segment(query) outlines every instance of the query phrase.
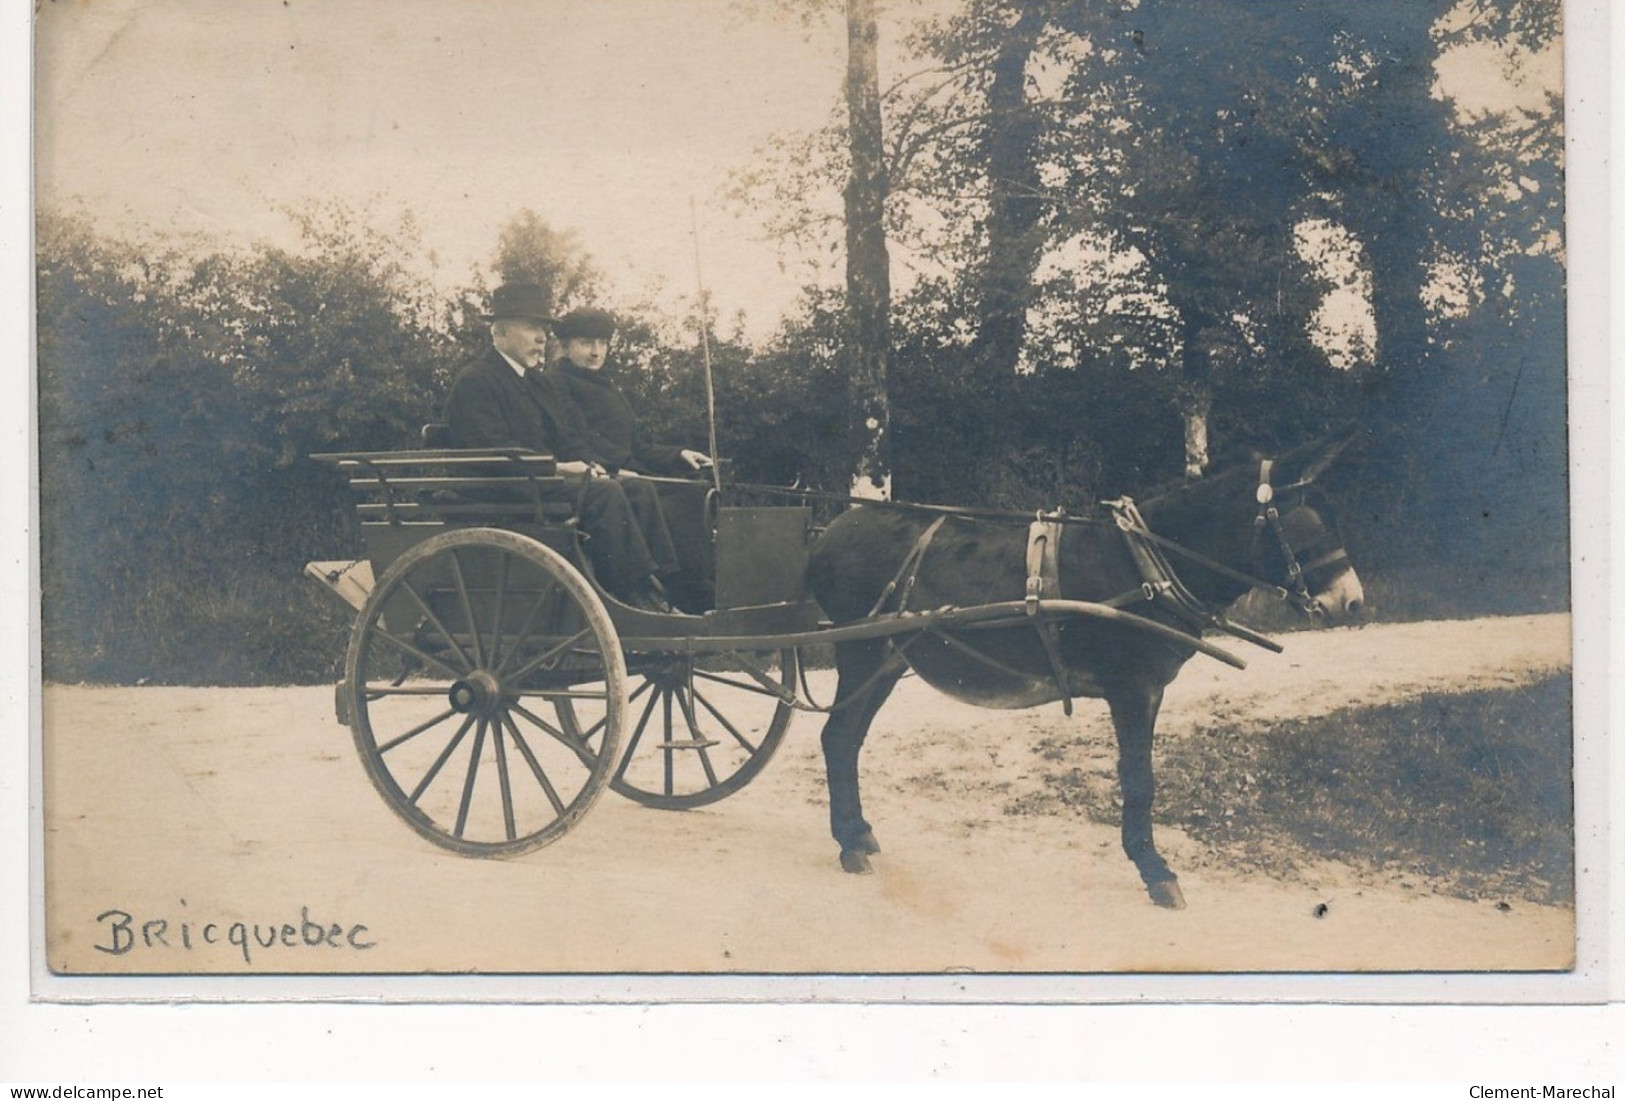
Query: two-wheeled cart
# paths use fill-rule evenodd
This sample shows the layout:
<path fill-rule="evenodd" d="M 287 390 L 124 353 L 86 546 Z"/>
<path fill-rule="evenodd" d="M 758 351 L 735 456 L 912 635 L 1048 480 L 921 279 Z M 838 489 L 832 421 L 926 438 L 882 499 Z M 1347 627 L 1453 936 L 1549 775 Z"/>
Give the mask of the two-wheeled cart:
<path fill-rule="evenodd" d="M 1020 623 L 1035 609 L 1021 601 L 920 613 L 877 614 L 855 624 L 830 626 L 803 588 L 813 512 L 803 505 L 728 507 L 708 483 L 670 483 L 672 506 L 705 540 L 703 568 L 712 572 L 703 608 L 670 614 L 646 611 L 617 601 L 594 577 L 552 457 L 522 450 L 427 450 L 313 455 L 339 469 L 355 492 L 365 558 L 308 563 L 306 573 L 356 610 L 342 681 L 336 688 L 336 716 L 349 727 L 368 776 L 385 801 L 422 837 L 463 854 L 486 856 L 523 853 L 557 840 L 581 819 L 606 787 L 649 807 L 688 810 L 737 792 L 761 771 L 783 740 L 802 698 L 801 652 L 816 644 Z M 1101 605 L 1049 600 L 1044 614 L 1137 618 Z M 1228 656 L 1181 634 L 1180 640 L 1233 662 Z"/>

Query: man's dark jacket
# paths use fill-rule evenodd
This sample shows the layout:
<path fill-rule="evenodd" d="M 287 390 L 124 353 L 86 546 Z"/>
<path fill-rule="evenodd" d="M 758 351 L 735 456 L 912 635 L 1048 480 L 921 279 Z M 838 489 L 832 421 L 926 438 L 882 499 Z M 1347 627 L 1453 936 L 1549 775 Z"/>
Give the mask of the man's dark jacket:
<path fill-rule="evenodd" d="M 452 385 L 446 413 L 454 442 L 461 447 L 519 447 L 552 454 L 560 462 L 585 458 L 578 426 L 546 373 L 532 369 L 522 379 L 494 346 L 464 367 Z"/>
<path fill-rule="evenodd" d="M 580 415 L 570 418 L 578 424 L 586 457 L 614 470 L 656 475 L 680 475 L 691 472 L 681 456 L 682 447 L 652 444 L 642 439 L 635 414 L 628 401 L 604 370 L 587 370 L 562 360 L 547 372 L 553 391 L 571 403 Z"/>
<path fill-rule="evenodd" d="M 560 462 L 586 459 L 574 408 L 559 396 L 543 372 L 529 370 L 522 379 L 494 346 L 464 367 L 452 385 L 446 413 L 454 445 L 462 448 L 515 447 L 550 453 Z M 587 550 L 600 579 L 622 594 L 635 589 L 657 571 L 675 564 L 675 555 L 651 490 L 634 502 L 613 479 L 566 476 L 569 494 L 588 538 Z M 644 535 L 656 540 L 652 550 Z"/>

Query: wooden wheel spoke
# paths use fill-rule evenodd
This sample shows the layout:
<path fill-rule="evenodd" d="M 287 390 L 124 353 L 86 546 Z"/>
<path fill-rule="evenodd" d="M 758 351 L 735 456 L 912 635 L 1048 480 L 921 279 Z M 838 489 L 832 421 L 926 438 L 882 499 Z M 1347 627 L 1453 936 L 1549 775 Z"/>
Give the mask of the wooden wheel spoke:
<path fill-rule="evenodd" d="M 470 757 L 461 800 L 454 829 L 454 835 L 459 839 L 463 837 L 471 804 L 488 724 L 483 718 L 478 721 L 475 738 Z"/>
<path fill-rule="evenodd" d="M 380 756 L 392 749 L 412 739 L 456 714 L 455 709 L 448 707 L 445 711 L 382 744 L 378 745 L 377 751 Z"/>
<path fill-rule="evenodd" d="M 382 686 L 370 683 L 363 685 L 362 690 L 370 701 L 395 696 L 417 697 L 422 696 L 446 696 L 450 686 L 446 684 L 434 685 L 421 685 L 410 687 L 395 685 Z"/>
<path fill-rule="evenodd" d="M 492 735 L 497 765 L 506 839 L 512 841 L 517 838 L 511 787 L 503 736 L 503 726 L 499 724 L 493 727 Z"/>
<path fill-rule="evenodd" d="M 497 577 L 494 594 L 492 632 L 489 650 L 489 666 L 500 668 L 500 659 L 501 625 L 505 602 L 510 558 L 506 553 L 498 553 L 498 562 Z"/>
<path fill-rule="evenodd" d="M 608 720 L 608 714 L 600 718 L 585 731 L 580 731 L 575 721 L 573 711 L 564 711 L 566 725 L 584 743 L 590 742 L 605 726 Z M 628 703 L 634 702 L 644 693 L 652 687 L 652 682 L 645 680 L 628 698 Z"/>
<path fill-rule="evenodd" d="M 597 765 L 597 756 L 593 754 L 589 746 L 564 730 L 554 726 L 518 703 L 511 703 L 507 709 L 523 717 L 533 725 L 571 751 L 589 770 Z"/>
<path fill-rule="evenodd" d="M 459 553 L 454 549 L 449 555 L 452 572 L 473 649 L 474 667 L 480 668 L 485 666 L 484 649 L 469 593 Z"/>
<path fill-rule="evenodd" d="M 676 699 L 681 711 L 690 736 L 696 743 L 695 749 L 710 787 L 715 787 L 719 780 L 709 756 L 705 741 L 699 730 L 688 693 L 674 690 L 673 695 Z"/>
<path fill-rule="evenodd" d="M 675 792 L 675 764 L 669 744 L 672 740 L 673 723 L 672 718 L 672 707 L 673 691 L 662 687 L 660 694 L 662 698 L 663 756 L 663 777 L 665 794 L 670 795 Z"/>
<path fill-rule="evenodd" d="M 563 815 L 567 808 L 553 785 L 546 775 L 534 753 L 518 729 L 511 716 L 504 712 L 503 721 L 514 740 L 515 744 L 531 770 L 534 777 L 548 799 L 556 815 Z"/>
<path fill-rule="evenodd" d="M 367 625 L 368 638 L 382 638 L 402 652 L 442 671 L 451 679 L 459 679 L 465 671 L 460 671 L 438 658 L 431 655 L 404 639 L 397 636 L 375 621 Z"/>
<path fill-rule="evenodd" d="M 474 716 L 468 715 L 455 734 L 420 781 L 409 797 L 409 802 L 415 805 L 449 759 L 463 739 L 475 720 Z"/>
<path fill-rule="evenodd" d="M 462 647 L 408 578 L 403 577 L 400 582 L 400 586 L 413 600 L 431 624 L 444 639 L 461 660 L 463 665 L 463 671 L 471 671 L 474 667 Z"/>
<path fill-rule="evenodd" d="M 585 638 L 590 637 L 592 633 L 590 628 L 583 629 L 541 654 L 527 662 L 518 669 L 504 675 L 506 679 L 516 681 L 553 660 Z"/>
<path fill-rule="evenodd" d="M 696 689 L 693 694 L 694 698 L 716 721 L 720 723 L 743 748 L 753 755 L 758 751 L 758 746 L 753 744 L 743 736 L 737 728 L 707 699 Z"/>
<path fill-rule="evenodd" d="M 571 708 L 560 708 L 561 721 L 567 730 L 584 744 L 588 743 L 604 729 L 609 719 L 608 713 L 601 717 L 583 732 Z M 628 698 L 627 703 L 634 702 L 652 687 L 651 682 L 645 680 Z M 568 693 L 522 693 L 522 695 L 537 695 L 551 699 L 568 699 L 581 698 Z M 599 693 L 585 698 L 608 700 L 608 693 Z"/>
<path fill-rule="evenodd" d="M 648 702 L 634 727 L 621 761 L 614 776 L 617 781 L 621 779 L 632 761 L 655 706 L 660 699 L 661 691 L 651 693 Z M 653 681 L 645 681 L 645 687 L 653 687 Z"/>
<path fill-rule="evenodd" d="M 753 679 L 749 681 L 733 679 L 710 671 L 695 669 L 692 674 L 696 680 L 704 680 L 738 690 L 769 697 L 782 702 L 793 702 L 793 695 L 764 671 L 752 666 L 743 671 Z"/>
<path fill-rule="evenodd" d="M 552 602 L 554 596 L 558 591 L 558 586 L 550 580 L 548 585 L 540 592 L 528 612 L 501 662 L 494 667 L 499 675 L 505 675 L 508 661 L 521 652 L 524 645 L 531 637 L 531 632 L 542 609 Z"/>

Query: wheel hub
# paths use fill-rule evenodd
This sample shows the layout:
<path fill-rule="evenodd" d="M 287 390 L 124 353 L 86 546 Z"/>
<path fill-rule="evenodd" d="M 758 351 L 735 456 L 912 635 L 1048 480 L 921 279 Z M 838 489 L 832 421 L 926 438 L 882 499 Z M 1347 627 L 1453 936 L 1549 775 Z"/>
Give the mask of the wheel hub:
<path fill-rule="evenodd" d="M 449 689 L 448 698 L 452 707 L 459 713 L 488 717 L 494 715 L 502 702 L 502 692 L 500 683 L 494 675 L 487 671 L 481 670 L 455 682 Z"/>

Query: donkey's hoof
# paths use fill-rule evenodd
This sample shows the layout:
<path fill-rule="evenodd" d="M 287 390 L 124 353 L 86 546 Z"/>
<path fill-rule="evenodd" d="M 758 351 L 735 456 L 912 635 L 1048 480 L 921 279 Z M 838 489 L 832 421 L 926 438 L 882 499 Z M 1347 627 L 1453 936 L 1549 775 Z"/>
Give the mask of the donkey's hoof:
<path fill-rule="evenodd" d="M 862 854 L 872 855 L 880 853 L 881 849 L 872 831 L 866 829 L 846 847 L 849 851 Z"/>
<path fill-rule="evenodd" d="M 1159 907 L 1177 910 L 1186 909 L 1186 902 L 1177 881 L 1171 879 L 1148 884 L 1147 888 L 1153 902 Z"/>
<path fill-rule="evenodd" d="M 866 853 L 853 849 L 842 849 L 840 856 L 840 863 L 843 871 L 854 874 L 870 874 L 874 871 Z"/>

